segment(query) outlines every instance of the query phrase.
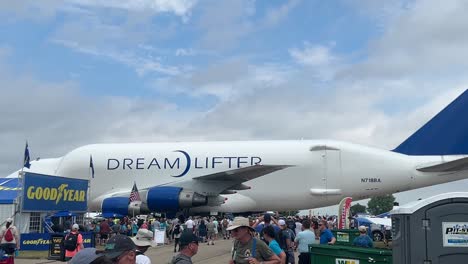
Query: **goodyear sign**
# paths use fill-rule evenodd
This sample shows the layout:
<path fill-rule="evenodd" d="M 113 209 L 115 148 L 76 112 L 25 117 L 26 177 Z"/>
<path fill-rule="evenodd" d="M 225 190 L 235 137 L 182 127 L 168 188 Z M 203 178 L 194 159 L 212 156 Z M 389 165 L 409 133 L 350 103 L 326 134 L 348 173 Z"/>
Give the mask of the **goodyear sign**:
<path fill-rule="evenodd" d="M 62 177 L 30 173 L 25 173 L 24 177 L 23 192 L 23 211 L 58 211 L 63 210 L 79 212 L 87 210 L 87 198 L 88 182 L 87 180 L 66 178 Z"/>
<path fill-rule="evenodd" d="M 65 234 L 36 233 L 27 233 L 25 234 L 21 234 L 20 239 L 21 243 L 20 247 L 22 251 L 33 250 L 38 251 L 42 251 L 49 250 L 51 245 L 57 250 L 57 244 L 60 251 L 60 245 L 65 235 Z M 80 234 L 82 234 L 83 238 L 84 247 L 94 247 L 94 238 L 93 233 L 89 232 L 84 232 Z M 55 250 L 54 253 L 58 253 Z"/>

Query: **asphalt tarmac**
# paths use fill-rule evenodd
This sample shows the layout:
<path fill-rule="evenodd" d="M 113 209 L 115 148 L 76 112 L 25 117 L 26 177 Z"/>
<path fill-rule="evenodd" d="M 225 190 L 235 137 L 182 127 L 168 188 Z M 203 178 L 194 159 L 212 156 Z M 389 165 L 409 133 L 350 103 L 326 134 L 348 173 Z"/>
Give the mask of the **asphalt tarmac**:
<path fill-rule="evenodd" d="M 232 240 L 224 240 L 223 239 L 215 241 L 215 245 L 206 245 L 206 243 L 200 243 L 199 247 L 198 254 L 192 258 L 193 263 L 206 264 L 218 264 L 229 263 L 231 255 L 231 249 L 233 244 Z M 173 244 L 170 245 L 158 246 L 154 248 L 150 248 L 145 254 L 150 258 L 153 264 L 168 264 L 171 260 L 175 253 L 173 251 Z M 33 264 L 39 263 L 43 264 L 56 263 L 63 263 L 65 262 L 46 260 L 48 259 L 18 259 L 18 258 L 14 260 L 16 264 Z"/>

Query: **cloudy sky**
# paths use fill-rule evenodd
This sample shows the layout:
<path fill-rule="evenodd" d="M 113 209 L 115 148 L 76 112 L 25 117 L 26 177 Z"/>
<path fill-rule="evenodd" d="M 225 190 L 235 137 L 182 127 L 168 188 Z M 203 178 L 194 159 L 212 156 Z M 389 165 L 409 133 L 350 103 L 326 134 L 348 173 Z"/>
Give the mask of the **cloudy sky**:
<path fill-rule="evenodd" d="M 468 36 L 467 1 L 379 1 L 365 0 L 307 1 L 303 0 L 273 1 L 235 0 L 231 1 L 163 0 L 70 0 L 28 1 L 0 1 L 0 116 L 0 173 L 5 176 L 21 167 L 25 139 L 29 141 L 32 158 L 58 157 L 79 146 L 92 143 L 115 142 L 149 142 L 197 140 L 304 139 L 330 138 L 390 149 L 394 148 L 468 87 Z M 430 192 L 468 189 L 468 181 L 436 188 Z M 413 195 L 401 194 L 403 200 L 428 196 L 419 192 Z"/>

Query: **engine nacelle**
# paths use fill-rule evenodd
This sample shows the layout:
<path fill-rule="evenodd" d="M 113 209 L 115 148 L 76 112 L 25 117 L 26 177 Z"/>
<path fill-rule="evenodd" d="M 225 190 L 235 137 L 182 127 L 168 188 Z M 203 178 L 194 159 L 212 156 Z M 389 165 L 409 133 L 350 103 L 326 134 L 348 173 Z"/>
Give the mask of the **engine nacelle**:
<path fill-rule="evenodd" d="M 103 200 L 102 205 L 102 212 L 105 213 L 110 213 L 124 215 L 124 216 L 129 214 L 129 198 L 125 197 L 111 197 Z"/>
<path fill-rule="evenodd" d="M 111 197 L 103 199 L 101 208 L 104 213 L 109 213 L 125 215 L 133 215 L 144 214 L 152 212 L 176 212 L 181 209 L 199 206 L 203 206 L 208 204 L 208 198 L 205 196 L 190 190 L 185 190 L 179 187 L 165 186 L 159 186 L 140 191 L 141 202 L 135 202 L 129 203 L 129 197 Z"/>
<path fill-rule="evenodd" d="M 198 193 L 178 187 L 164 186 L 154 187 L 149 189 L 147 193 L 146 200 L 146 205 L 150 211 L 157 212 L 178 211 L 179 209 L 200 206 L 206 205 L 208 201 L 207 197 Z"/>

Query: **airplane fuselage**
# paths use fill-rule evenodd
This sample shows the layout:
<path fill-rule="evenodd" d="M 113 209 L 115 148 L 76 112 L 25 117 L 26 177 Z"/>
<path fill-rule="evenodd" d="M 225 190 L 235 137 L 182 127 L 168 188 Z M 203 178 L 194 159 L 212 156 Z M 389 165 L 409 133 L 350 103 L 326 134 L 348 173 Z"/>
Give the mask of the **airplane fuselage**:
<path fill-rule="evenodd" d="M 256 165 L 286 165 L 290 167 L 244 182 L 252 189 L 239 191 L 234 194 L 222 195 L 229 199 L 219 206 L 206 206 L 193 208 L 194 211 L 239 212 L 246 211 L 307 209 L 336 204 L 344 197 L 349 196 L 356 200 L 384 194 L 399 192 L 468 177 L 466 173 L 453 173 L 446 175 L 419 172 L 415 169 L 422 164 L 433 164 L 460 158 L 460 156 L 409 156 L 390 151 L 342 142 L 325 140 L 301 140 L 299 141 L 248 141 L 161 143 L 109 144 L 87 145 L 74 150 L 54 162 L 53 174 L 66 177 L 86 179 L 90 179 L 89 207 L 93 210 L 99 210 L 101 200 L 114 192 L 130 191 L 134 181 L 142 189 L 160 185 L 169 185 L 201 176 Z M 92 155 L 95 174 L 92 178 L 89 165 L 90 155 Z M 41 173 L 40 165 L 36 170 L 34 163 L 32 167 L 36 173 Z M 43 170 L 50 174 L 50 166 Z"/>

